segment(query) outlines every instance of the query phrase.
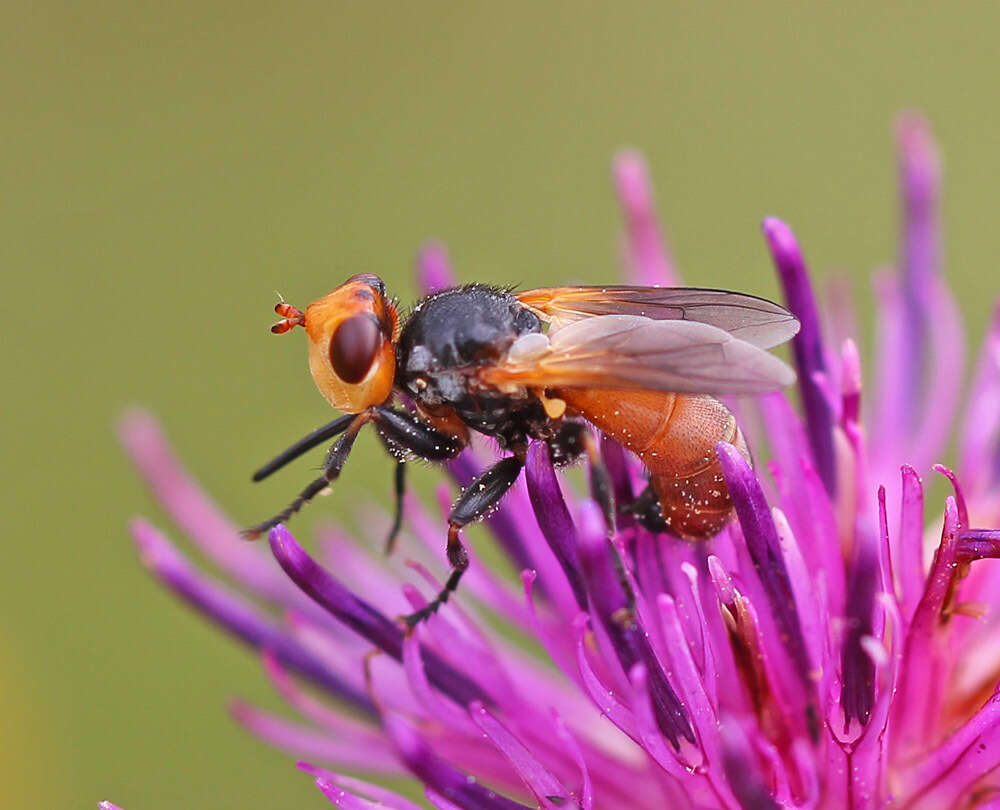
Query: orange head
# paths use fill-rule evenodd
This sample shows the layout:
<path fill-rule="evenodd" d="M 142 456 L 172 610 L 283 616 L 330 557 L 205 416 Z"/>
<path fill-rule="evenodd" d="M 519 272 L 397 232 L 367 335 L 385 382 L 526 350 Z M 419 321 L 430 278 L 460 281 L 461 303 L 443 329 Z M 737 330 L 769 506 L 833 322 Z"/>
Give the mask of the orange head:
<path fill-rule="evenodd" d="M 319 390 L 334 408 L 349 413 L 359 413 L 372 406 L 385 402 L 391 394 L 395 370 L 395 344 L 399 327 L 397 309 L 386 296 L 383 282 L 375 275 L 362 274 L 354 276 L 325 296 L 309 304 L 304 313 L 282 302 L 274 310 L 284 318 L 272 327 L 272 331 L 279 334 L 301 325 L 307 332 L 310 370 Z"/>

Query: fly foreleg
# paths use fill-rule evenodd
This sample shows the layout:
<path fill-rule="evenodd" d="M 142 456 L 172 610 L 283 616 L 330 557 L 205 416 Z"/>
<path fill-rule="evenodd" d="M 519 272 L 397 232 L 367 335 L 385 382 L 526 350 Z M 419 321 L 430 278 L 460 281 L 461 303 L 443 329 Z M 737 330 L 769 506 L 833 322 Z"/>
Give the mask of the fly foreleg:
<path fill-rule="evenodd" d="M 258 483 L 315 447 L 336 436 L 348 429 L 355 418 L 356 414 L 346 414 L 315 430 L 294 444 L 254 472 L 252 480 Z"/>
<path fill-rule="evenodd" d="M 241 532 L 244 538 L 250 540 L 256 539 L 277 525 L 286 521 L 317 495 L 329 486 L 337 479 L 353 447 L 354 442 L 361 429 L 372 417 L 371 412 L 365 411 L 355 416 L 340 438 L 335 442 L 328 453 L 323 466 L 323 474 L 308 485 L 286 509 L 271 518 Z"/>

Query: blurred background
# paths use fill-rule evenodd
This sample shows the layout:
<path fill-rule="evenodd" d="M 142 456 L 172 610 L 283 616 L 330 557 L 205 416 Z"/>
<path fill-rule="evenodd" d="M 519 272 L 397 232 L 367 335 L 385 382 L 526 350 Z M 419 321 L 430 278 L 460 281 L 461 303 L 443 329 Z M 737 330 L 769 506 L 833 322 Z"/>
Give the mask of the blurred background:
<path fill-rule="evenodd" d="M 777 292 L 758 226 L 771 213 L 793 224 L 816 271 L 847 274 L 866 296 L 870 269 L 896 256 L 897 205 L 891 121 L 904 108 L 926 112 L 944 155 L 947 270 L 977 342 L 995 294 L 1000 108 L 996 101 L 998 4 L 892 2 L 786 3 L 345 3 L 307 4 L 94 2 L 86 4 L 8 1 L 0 5 L 1 220 L 4 311 L 4 550 L 0 578 L 0 789 L 4 806 L 85 807 L 109 797 L 129 809 L 319 807 L 326 803 L 288 758 L 247 737 L 223 712 L 233 694 L 273 704 L 256 658 L 223 638 L 153 584 L 136 560 L 125 522 L 139 512 L 166 524 L 117 449 L 112 425 L 127 405 L 138 402 L 156 411 L 190 468 L 242 524 L 270 515 L 306 480 L 309 462 L 255 489 L 248 480 L 254 466 L 331 415 L 307 374 L 302 336 L 270 337 L 275 290 L 300 307 L 357 271 L 378 272 L 404 301 L 411 298 L 413 254 L 428 237 L 444 240 L 463 279 L 537 285 L 616 278 L 620 222 L 610 182 L 610 159 L 619 146 L 634 145 L 649 159 L 673 253 L 688 282 L 771 295 Z M 390 464 L 365 440 L 336 494 L 304 514 L 300 527 L 343 509 L 365 490 L 388 502 Z M 421 487 L 437 478 L 420 471 Z"/>

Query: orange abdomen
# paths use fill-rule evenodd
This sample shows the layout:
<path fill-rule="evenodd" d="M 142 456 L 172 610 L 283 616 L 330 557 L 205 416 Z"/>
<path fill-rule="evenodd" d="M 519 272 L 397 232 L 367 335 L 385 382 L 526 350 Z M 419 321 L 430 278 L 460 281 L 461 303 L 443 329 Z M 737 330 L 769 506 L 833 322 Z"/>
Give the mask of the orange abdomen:
<path fill-rule="evenodd" d="M 638 456 L 650 471 L 650 482 L 659 499 L 663 516 L 671 531 L 687 539 L 707 539 L 718 533 L 732 517 L 733 509 L 715 449 L 716 442 L 725 441 L 734 445 L 749 459 L 746 443 L 733 415 L 719 400 L 707 395 L 674 394 L 654 391 L 593 390 L 560 390 L 553 392 L 574 411 Z"/>

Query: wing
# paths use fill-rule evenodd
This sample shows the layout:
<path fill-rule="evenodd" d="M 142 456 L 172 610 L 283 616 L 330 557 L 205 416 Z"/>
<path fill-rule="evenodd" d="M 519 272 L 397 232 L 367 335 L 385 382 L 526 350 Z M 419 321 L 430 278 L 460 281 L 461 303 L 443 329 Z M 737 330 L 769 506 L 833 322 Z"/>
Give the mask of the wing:
<path fill-rule="evenodd" d="M 558 329 L 585 317 L 618 314 L 639 316 L 654 320 L 680 320 L 698 322 L 717 327 L 761 348 L 770 348 L 786 341 L 798 332 L 799 324 L 792 314 L 776 303 L 750 295 L 721 290 L 682 287 L 670 288 L 612 285 L 544 288 L 515 293 L 520 302 Z"/>
<path fill-rule="evenodd" d="M 523 336 L 513 343 L 504 361 L 481 371 L 481 378 L 493 386 L 517 385 L 535 388 L 560 388 L 649 389 L 662 391 L 713 394 L 756 394 L 778 389 L 794 382 L 795 372 L 780 359 L 720 328 L 699 322 L 679 320 L 659 320 L 629 315 L 604 315 L 579 320 L 547 335 L 538 333 Z"/>

